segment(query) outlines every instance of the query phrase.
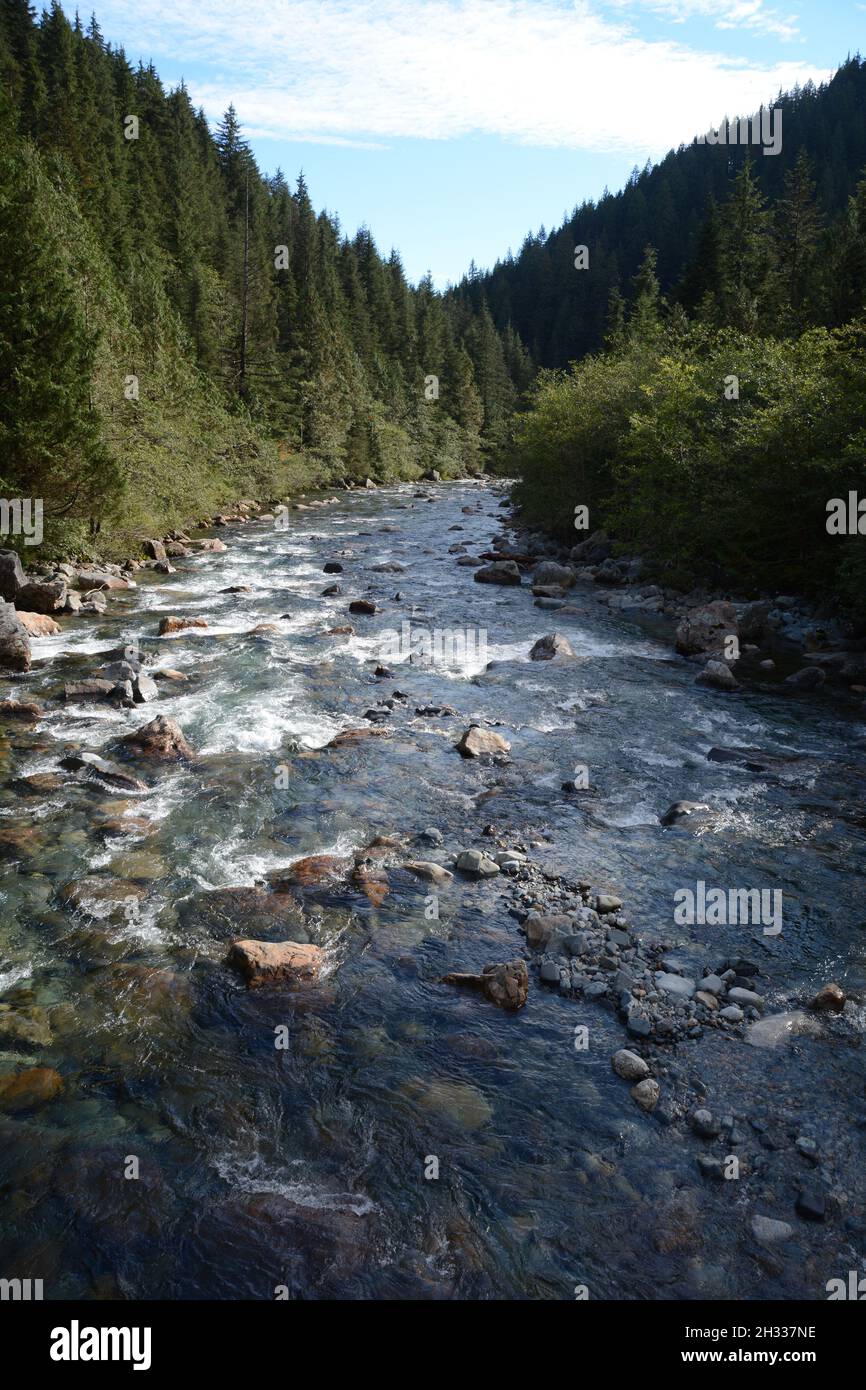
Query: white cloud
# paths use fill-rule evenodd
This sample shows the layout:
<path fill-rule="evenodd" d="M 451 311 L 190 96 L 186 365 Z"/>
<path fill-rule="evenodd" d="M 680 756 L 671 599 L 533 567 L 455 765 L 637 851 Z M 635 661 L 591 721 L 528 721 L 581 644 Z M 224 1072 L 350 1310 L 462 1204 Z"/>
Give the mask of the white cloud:
<path fill-rule="evenodd" d="M 274 138 L 369 144 L 407 136 L 441 140 L 470 135 L 495 135 L 526 144 L 656 156 L 730 115 L 750 113 L 782 88 L 829 75 L 804 62 L 751 63 L 734 56 L 689 48 L 680 42 L 642 39 L 619 6 L 602 12 L 589 0 L 284 0 L 152 0 L 137 9 L 109 0 L 99 15 L 109 35 L 114 11 L 128 50 L 213 69 L 206 82 L 187 76 L 191 98 L 215 118 L 232 101 L 248 131 Z M 635 0 L 654 8 L 720 14 L 714 0 Z M 762 0 L 729 0 L 723 18 L 754 15 L 762 11 Z"/>

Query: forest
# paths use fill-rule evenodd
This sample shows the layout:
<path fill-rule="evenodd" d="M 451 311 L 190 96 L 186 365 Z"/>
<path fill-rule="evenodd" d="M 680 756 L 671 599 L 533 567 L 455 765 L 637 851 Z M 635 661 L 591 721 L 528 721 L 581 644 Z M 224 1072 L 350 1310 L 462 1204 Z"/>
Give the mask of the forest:
<path fill-rule="evenodd" d="M 7 498 L 43 498 L 46 555 L 126 554 L 136 538 L 190 522 L 242 497 L 283 497 L 299 488 L 415 478 L 434 468 L 445 478 L 479 472 L 506 442 L 513 405 L 532 377 L 532 365 L 514 332 L 496 330 L 489 311 L 437 293 L 428 278 L 412 287 L 395 252 L 383 257 L 366 228 L 346 236 L 335 217 L 315 210 L 302 173 L 292 187 L 280 171 L 268 178 L 259 171 L 234 110 L 230 107 L 214 132 L 183 86 L 166 92 L 153 66 L 132 67 L 121 50 L 107 45 L 96 22 L 70 24 L 56 0 L 38 21 L 26 0 L 1 0 L 0 31 L 0 487 Z"/>
<path fill-rule="evenodd" d="M 749 592 L 804 593 L 862 611 L 866 574 L 861 528 L 832 523 L 839 500 L 866 496 L 866 65 L 858 57 L 847 62 L 827 85 L 778 97 L 784 120 L 784 147 L 776 157 L 742 144 L 694 145 L 673 152 L 658 167 L 636 174 L 622 193 L 576 211 L 573 220 L 552 234 L 528 238 L 518 257 L 464 281 L 455 293 L 465 305 L 490 307 L 495 321 L 520 334 L 542 367 L 517 419 L 510 470 L 521 478 L 515 494 L 529 521 L 572 537 L 575 507 L 588 507 L 592 529 L 605 529 L 624 551 L 641 554 L 656 575 L 675 588 L 701 583 Z"/>

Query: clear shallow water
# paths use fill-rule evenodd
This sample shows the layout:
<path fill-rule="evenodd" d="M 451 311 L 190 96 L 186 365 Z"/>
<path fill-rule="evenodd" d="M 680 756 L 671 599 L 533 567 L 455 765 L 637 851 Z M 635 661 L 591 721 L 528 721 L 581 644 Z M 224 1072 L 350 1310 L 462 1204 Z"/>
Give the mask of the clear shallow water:
<path fill-rule="evenodd" d="M 528 591 L 478 585 L 447 548 L 487 549 L 502 520 L 497 490 L 456 484 L 429 488 L 430 502 L 401 487 L 293 516 L 289 532 L 258 523 L 223 534 L 231 548 L 113 600 L 104 622 L 69 622 L 62 636 L 33 644 L 44 665 L 6 691 L 46 698 L 129 638 L 191 678 L 137 712 L 58 703 L 36 731 L 7 729 L 0 824 L 28 831 L 1 878 L 0 1001 L 33 1003 L 50 1011 L 52 1044 L 0 1053 L 3 1071 L 23 1062 L 57 1067 L 65 1093 L 41 1109 L 0 1117 L 0 1274 L 44 1278 L 47 1297 L 271 1297 L 283 1285 L 293 1297 L 570 1298 L 580 1282 L 596 1297 L 824 1297 L 824 1283 L 862 1256 L 864 1059 L 854 1027 L 764 1050 L 710 1036 L 659 1054 L 663 1088 L 706 1086 L 713 1109 L 775 1123 L 782 1135 L 746 1182 L 712 1185 L 698 1174 L 694 1137 L 638 1112 L 608 1058 L 627 1038 L 612 1012 L 559 997 L 533 981 L 528 1006 L 513 1018 L 437 981 L 442 973 L 522 953 L 511 884 L 457 881 L 441 893 L 439 921 L 424 916 L 427 885 L 391 868 L 389 894 L 378 907 L 347 885 L 307 891 L 311 936 L 328 947 L 326 978 L 305 994 L 247 991 L 222 963 L 232 924 L 207 909 L 204 891 L 250 884 L 306 853 L 352 853 L 376 835 L 441 829 L 444 846 L 412 852 L 442 861 L 458 849 L 482 845 L 489 823 L 549 872 L 619 893 L 639 931 L 717 961 L 734 951 L 760 960 L 772 1009 L 832 978 L 862 991 L 865 969 L 863 727 L 852 707 L 755 688 L 732 699 L 698 688 L 660 629 L 607 610 L 591 586 L 577 587 L 572 617 L 535 609 Z M 60 790 L 23 797 L 9 781 L 56 768 L 70 746 L 100 749 L 158 712 L 174 716 L 201 757 L 193 767 L 160 769 L 146 793 L 130 795 L 68 780 Z M 785 931 L 771 942 L 751 929 L 675 928 L 673 892 L 696 882 L 784 890 Z M 393 680 L 372 676 L 382 631 L 418 626 L 485 629 L 491 670 L 440 671 L 389 660 Z M 832 1220 L 814 1227 L 792 1217 L 798 1170 L 789 1150 L 799 1132 L 820 1136 L 837 1205 Z M 508 767 L 484 767 L 460 759 L 452 745 L 471 719 L 496 724 L 513 746 Z M 65 905 L 60 888 L 97 872 L 131 884 L 130 910 L 88 899 L 86 912 Z M 663 831 L 657 817 L 678 798 L 712 802 L 722 817 L 702 835 Z M 334 750 L 324 745 L 395 690 L 402 692 L 382 737 Z M 706 761 L 711 746 L 752 745 L 791 758 L 769 775 Z M 770 1259 L 747 1236 L 753 1210 L 795 1222 L 795 1239 Z M 556 667 L 527 661 L 532 641 L 555 628 L 568 635 L 579 661 Z M 139 840 L 103 835 L 98 826 L 107 815 L 144 815 L 154 826 Z M 205 616 L 209 629 L 156 638 L 160 616 Z M 590 792 L 569 799 L 559 789 L 579 762 L 589 766 Z M 348 615 L 348 601 L 367 595 L 381 606 L 374 618 Z M 576 1053 L 572 1029 L 587 1022 L 591 1049 Z M 451 705 L 456 716 L 414 715 L 416 707 Z M 280 935 L 247 917 L 240 934 Z M 139 1181 L 122 1178 L 129 1155 L 139 1158 Z M 278 634 L 249 636 L 259 622 L 277 622 Z M 327 629 L 350 622 L 354 637 L 327 636 Z M 439 1159 L 439 1180 L 424 1179 L 429 1156 Z M 273 1046 L 278 1026 L 288 1027 L 288 1050 Z M 396 560 L 405 573 L 371 569 Z M 344 574 L 321 572 L 336 557 Z"/>

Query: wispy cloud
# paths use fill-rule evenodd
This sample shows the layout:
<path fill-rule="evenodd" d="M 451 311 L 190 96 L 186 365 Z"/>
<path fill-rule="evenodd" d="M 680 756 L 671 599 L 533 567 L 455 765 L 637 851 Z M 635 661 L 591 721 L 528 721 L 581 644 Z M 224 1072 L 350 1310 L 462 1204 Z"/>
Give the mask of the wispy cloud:
<path fill-rule="evenodd" d="M 797 14 L 783 14 L 766 4 L 764 0 L 608 0 L 609 4 L 621 9 L 648 11 L 680 25 L 696 18 L 709 20 L 717 30 L 747 32 L 788 41 L 800 37 Z"/>
<path fill-rule="evenodd" d="M 114 14 L 129 51 L 170 56 L 199 72 L 203 63 L 211 70 L 205 83 L 188 76 L 191 97 L 215 117 L 232 101 L 246 127 L 264 137 L 367 144 L 406 136 L 442 140 L 474 135 L 495 135 L 527 145 L 660 154 L 728 115 L 749 113 L 780 89 L 828 74 L 803 62 L 754 63 L 737 56 L 692 48 L 672 39 L 646 39 L 635 30 L 631 11 L 643 5 L 661 11 L 720 15 L 714 0 L 631 0 L 627 8 L 615 0 L 602 7 L 601 0 L 303 0 L 151 0 L 139 9 L 107 0 L 99 12 L 107 33 Z M 723 20 L 749 27 L 768 16 L 760 0 L 729 0 Z"/>

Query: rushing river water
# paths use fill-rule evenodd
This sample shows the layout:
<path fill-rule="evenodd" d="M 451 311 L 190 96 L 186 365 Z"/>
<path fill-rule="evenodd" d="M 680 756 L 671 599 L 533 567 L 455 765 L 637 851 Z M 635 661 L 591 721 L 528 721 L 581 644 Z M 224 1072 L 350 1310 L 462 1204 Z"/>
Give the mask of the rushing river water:
<path fill-rule="evenodd" d="M 431 917 L 429 886 L 391 863 L 388 895 L 376 904 L 351 883 L 313 887 L 302 894 L 311 938 L 328 948 L 325 978 L 305 990 L 249 990 L 223 963 L 231 934 L 280 937 L 256 919 L 228 920 L 212 890 L 253 884 L 305 854 L 351 854 L 376 836 L 441 831 L 442 844 L 410 852 L 446 863 L 457 850 L 483 846 L 488 825 L 550 874 L 619 894 L 637 931 L 717 964 L 734 950 L 760 960 L 768 1013 L 779 1013 L 832 978 L 862 998 L 866 966 L 864 728 L 854 706 L 755 685 L 732 697 L 700 688 L 657 621 L 610 612 L 592 584 L 575 589 L 578 612 L 559 616 L 535 607 L 528 590 L 481 585 L 448 547 L 485 551 L 501 526 L 500 489 L 458 483 L 348 495 L 329 507 L 291 513 L 287 530 L 262 521 L 223 532 L 229 552 L 197 557 L 168 579 L 143 571 L 101 619 L 65 619 L 63 635 L 34 643 L 34 672 L 4 693 L 45 699 L 51 713 L 34 729 L 6 729 L 0 825 L 21 832 L 3 851 L 0 1002 L 46 1010 L 51 1041 L 0 1053 L 0 1071 L 33 1064 L 58 1069 L 65 1089 L 45 1106 L 0 1116 L 0 1276 L 44 1278 L 46 1297 L 219 1298 L 345 1298 L 569 1298 L 584 1284 L 592 1298 L 825 1297 L 825 1282 L 863 1264 L 864 1009 L 768 1048 L 716 1033 L 657 1052 L 659 1080 L 738 1118 L 744 1177 L 721 1184 L 702 1178 L 695 1161 L 703 1147 L 686 1126 L 639 1112 L 609 1060 L 629 1039 L 614 1012 L 531 983 L 528 1006 L 512 1015 L 438 981 L 442 974 L 524 954 L 512 881 L 453 879 Z M 173 716 L 200 757 L 192 764 L 139 769 L 150 790 L 132 795 L 65 772 L 61 782 L 22 784 L 79 748 L 99 750 L 157 713 Z M 190 680 L 159 683 L 159 700 L 135 710 L 54 700 L 64 681 L 91 673 L 105 653 L 131 641 Z M 752 928 L 675 927 L 672 895 L 696 882 L 783 890 L 784 932 L 771 940 Z M 383 630 L 411 626 L 486 632 L 487 652 L 452 672 L 388 658 L 393 678 L 375 678 Z M 794 1147 L 798 1136 L 816 1139 L 830 1209 L 823 1223 L 793 1215 L 798 1182 L 815 1171 Z M 494 725 L 512 744 L 502 767 L 460 759 L 453 744 L 471 721 Z M 703 834 L 662 829 L 658 816 L 677 798 L 710 802 L 721 814 Z M 750 745 L 780 756 L 769 774 L 707 760 L 714 746 Z M 326 750 L 329 741 L 386 698 L 384 736 Z M 793 1223 L 793 1238 L 771 1251 L 754 1244 L 748 1226 L 754 1211 Z M 530 663 L 531 643 L 555 628 L 569 636 L 577 662 Z M 157 638 L 160 616 L 204 617 L 208 628 Z M 143 816 L 140 838 L 105 831 L 104 820 Z M 562 793 L 577 763 L 590 770 L 586 795 Z M 64 895 L 65 884 L 96 876 L 107 891 Z M 347 615 L 355 597 L 375 599 L 375 617 Z M 576 1024 L 590 1025 L 590 1048 L 574 1049 Z M 349 621 L 356 635 L 326 635 Z"/>

